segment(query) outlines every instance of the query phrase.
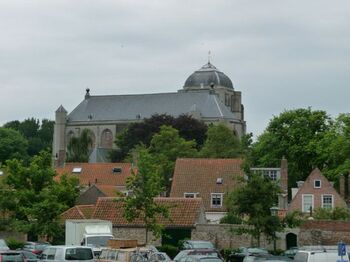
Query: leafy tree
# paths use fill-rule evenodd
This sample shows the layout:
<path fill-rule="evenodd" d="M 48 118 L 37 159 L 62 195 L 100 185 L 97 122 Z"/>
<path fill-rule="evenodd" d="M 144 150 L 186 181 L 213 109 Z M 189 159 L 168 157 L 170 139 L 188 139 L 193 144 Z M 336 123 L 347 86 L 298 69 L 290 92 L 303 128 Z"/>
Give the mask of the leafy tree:
<path fill-rule="evenodd" d="M 110 156 L 112 161 L 118 161 L 122 160 L 138 145 L 142 145 L 149 146 L 153 136 L 160 131 L 160 127 L 164 125 L 171 126 L 179 131 L 181 137 L 188 141 L 195 140 L 198 148 L 202 145 L 206 135 L 207 126 L 203 122 L 186 115 L 180 115 L 179 117 L 175 118 L 169 115 L 163 114 L 160 115 L 156 114 L 149 118 L 145 118 L 143 122 L 133 123 L 128 126 L 128 128 L 118 135 L 115 142 L 119 149 L 115 151 Z"/>
<path fill-rule="evenodd" d="M 168 207 L 160 204 L 154 201 L 154 198 L 160 195 L 164 190 L 163 183 L 163 179 L 160 173 L 159 167 L 156 163 L 156 160 L 152 157 L 146 149 L 144 149 L 139 151 L 139 156 L 137 172 L 132 172 L 132 176 L 127 181 L 127 189 L 133 192 L 125 198 L 120 200 L 124 203 L 125 207 L 124 217 L 130 222 L 134 221 L 136 219 L 142 219 L 146 230 L 146 243 L 148 243 L 148 231 L 152 231 L 155 237 L 160 237 L 162 232 L 162 225 L 158 224 L 157 219 L 161 216 L 168 218 L 169 216 Z"/>
<path fill-rule="evenodd" d="M 28 142 L 28 146 L 27 151 L 29 156 L 33 156 L 37 154 L 42 150 L 46 150 L 47 149 L 51 151 L 53 135 L 54 121 L 49 120 L 45 119 L 42 120 L 41 125 L 39 120 L 34 118 L 29 118 L 21 122 L 17 120 L 6 123 L 4 127 L 13 129 L 19 132 L 26 138 Z"/>
<path fill-rule="evenodd" d="M 276 237 L 275 232 L 282 229 L 282 225 L 277 216 L 271 216 L 270 208 L 276 204 L 277 200 L 277 196 L 280 191 L 279 186 L 268 178 L 260 175 L 251 175 L 246 183 L 228 194 L 225 204 L 228 210 L 228 214 L 226 218 L 226 223 L 231 216 L 235 218 L 239 217 L 242 218 L 242 224 L 249 226 L 239 228 L 239 233 L 247 233 L 257 240 L 257 244 L 260 245 L 260 238 L 261 234 L 265 234 L 268 238 L 273 239 Z"/>
<path fill-rule="evenodd" d="M 51 156 L 49 152 L 42 152 L 32 159 L 28 167 L 25 166 L 22 161 L 15 159 L 6 161 L 6 176 L 0 189 L 0 199 L 7 199 L 7 201 L 0 201 L 0 210 L 9 214 L 11 221 L 11 227 L 21 232 L 29 233 L 42 236 L 54 237 L 60 233 L 59 220 L 59 215 L 65 210 L 74 204 L 75 199 L 78 195 L 79 191 L 77 187 L 78 183 L 77 179 L 63 177 L 60 183 L 54 180 L 55 172 L 51 167 Z"/>
<path fill-rule="evenodd" d="M 314 219 L 325 220 L 342 220 L 349 221 L 350 219 L 350 211 L 346 208 L 336 207 L 332 209 L 330 208 L 321 208 L 315 209 L 314 213 L 313 215 Z"/>
<path fill-rule="evenodd" d="M 307 109 L 297 109 L 282 112 L 280 115 L 273 117 L 263 134 L 258 137 L 257 141 L 253 144 L 248 160 L 251 166 L 260 166 L 264 167 L 273 166 L 279 166 L 279 163 L 283 156 L 288 159 L 289 187 L 294 186 L 297 180 L 305 180 L 312 169 L 317 166 L 322 168 L 324 163 L 324 159 L 319 157 L 319 141 L 322 141 L 330 127 L 331 121 L 330 117 L 323 111 L 314 111 L 309 108 Z"/>
<path fill-rule="evenodd" d="M 93 142 L 92 133 L 89 129 L 83 129 L 80 135 L 76 137 L 72 137 L 68 143 L 67 148 L 67 162 L 88 162 L 89 160 L 90 150 L 92 146 Z"/>
<path fill-rule="evenodd" d="M 6 128 L 0 127 L 0 163 L 4 163 L 7 160 L 12 158 L 25 159 L 26 159 L 27 155 L 26 151 L 28 146 L 28 142 L 26 140 L 19 132 L 9 128 Z"/>
<path fill-rule="evenodd" d="M 168 192 L 170 188 L 170 179 L 173 173 L 176 159 L 180 157 L 193 157 L 197 155 L 196 145 L 195 141 L 187 141 L 179 136 L 179 131 L 169 126 L 163 126 L 160 128 L 160 132 L 154 135 L 150 143 L 149 149 L 149 153 L 156 159 L 158 164 L 160 167 L 160 171 L 167 190 Z"/>
<path fill-rule="evenodd" d="M 234 135 L 233 131 L 223 124 L 213 125 L 209 127 L 208 132 L 207 138 L 201 151 L 200 152 L 200 156 L 204 157 L 213 158 L 234 158 L 240 156 L 240 143 L 238 138 Z"/>

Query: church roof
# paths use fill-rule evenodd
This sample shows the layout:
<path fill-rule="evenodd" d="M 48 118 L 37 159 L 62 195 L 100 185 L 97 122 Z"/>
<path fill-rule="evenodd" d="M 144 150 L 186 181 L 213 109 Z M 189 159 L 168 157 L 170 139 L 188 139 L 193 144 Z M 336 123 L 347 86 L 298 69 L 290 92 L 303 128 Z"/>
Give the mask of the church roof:
<path fill-rule="evenodd" d="M 230 79 L 230 78 L 220 71 L 213 65 L 209 62 L 208 63 L 198 70 L 196 71 L 187 78 L 184 85 L 184 89 L 210 88 L 214 88 L 218 86 L 227 87 L 225 88 L 233 89 L 233 85 L 231 80 Z"/>
<path fill-rule="evenodd" d="M 204 119 L 219 118 L 236 120 L 235 116 L 220 100 L 214 93 L 208 90 L 199 90 L 197 91 L 170 93 L 143 94 L 127 95 L 90 96 L 83 100 L 68 116 L 68 122 L 105 121 L 136 121 L 145 118 L 149 118 L 156 113 L 161 114 L 165 113 L 176 117 L 182 114 L 187 114 L 192 112 L 200 115 Z"/>

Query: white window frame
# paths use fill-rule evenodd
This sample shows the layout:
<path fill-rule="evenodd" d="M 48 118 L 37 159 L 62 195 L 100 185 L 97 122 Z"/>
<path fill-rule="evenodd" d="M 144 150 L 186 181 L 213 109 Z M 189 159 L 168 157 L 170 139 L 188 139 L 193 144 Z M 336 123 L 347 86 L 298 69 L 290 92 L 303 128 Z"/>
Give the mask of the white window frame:
<path fill-rule="evenodd" d="M 331 206 L 330 208 L 333 209 L 334 207 L 334 198 L 333 194 L 324 194 L 320 197 L 322 197 L 322 208 L 328 208 L 330 207 L 324 207 L 324 197 L 328 196 L 326 197 L 331 197 L 332 199 Z"/>
<path fill-rule="evenodd" d="M 303 194 L 302 197 L 302 212 L 305 213 L 310 213 L 310 209 L 306 210 L 304 210 L 304 198 L 307 197 L 311 196 L 311 206 L 313 211 L 314 209 L 314 195 L 312 194 Z"/>
<path fill-rule="evenodd" d="M 314 188 L 321 188 L 322 186 L 322 181 L 318 179 L 315 179 L 314 182 Z M 319 187 L 317 186 L 316 185 L 316 181 L 319 181 L 320 185 Z"/>
<path fill-rule="evenodd" d="M 211 207 L 214 208 L 221 208 L 223 205 L 223 193 L 211 193 Z M 219 196 L 220 200 L 220 204 L 218 205 L 213 205 L 213 200 L 214 196 L 217 197 L 215 196 Z"/>
<path fill-rule="evenodd" d="M 185 192 L 184 194 L 184 198 L 197 198 L 198 193 L 189 192 Z"/>

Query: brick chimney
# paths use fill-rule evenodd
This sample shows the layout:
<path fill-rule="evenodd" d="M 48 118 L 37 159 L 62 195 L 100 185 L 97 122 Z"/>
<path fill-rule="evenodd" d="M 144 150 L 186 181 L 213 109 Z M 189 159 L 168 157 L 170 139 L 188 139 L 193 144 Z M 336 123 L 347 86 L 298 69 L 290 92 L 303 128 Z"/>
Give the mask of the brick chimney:
<path fill-rule="evenodd" d="M 281 188 L 284 193 L 287 193 L 288 191 L 288 164 L 287 159 L 283 156 L 282 160 L 281 161 L 281 179 L 280 184 L 281 182 Z"/>

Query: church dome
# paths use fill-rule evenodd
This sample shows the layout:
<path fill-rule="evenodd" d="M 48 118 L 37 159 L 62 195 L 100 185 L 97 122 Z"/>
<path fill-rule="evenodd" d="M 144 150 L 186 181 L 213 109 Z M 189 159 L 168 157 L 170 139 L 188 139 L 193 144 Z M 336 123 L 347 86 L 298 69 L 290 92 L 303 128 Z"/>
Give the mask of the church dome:
<path fill-rule="evenodd" d="M 184 89 L 187 90 L 205 88 L 220 86 L 228 88 L 233 89 L 233 85 L 231 80 L 230 79 L 230 78 L 220 71 L 213 65 L 209 62 L 208 63 L 203 66 L 203 67 L 196 71 L 187 78 L 184 85 Z"/>

